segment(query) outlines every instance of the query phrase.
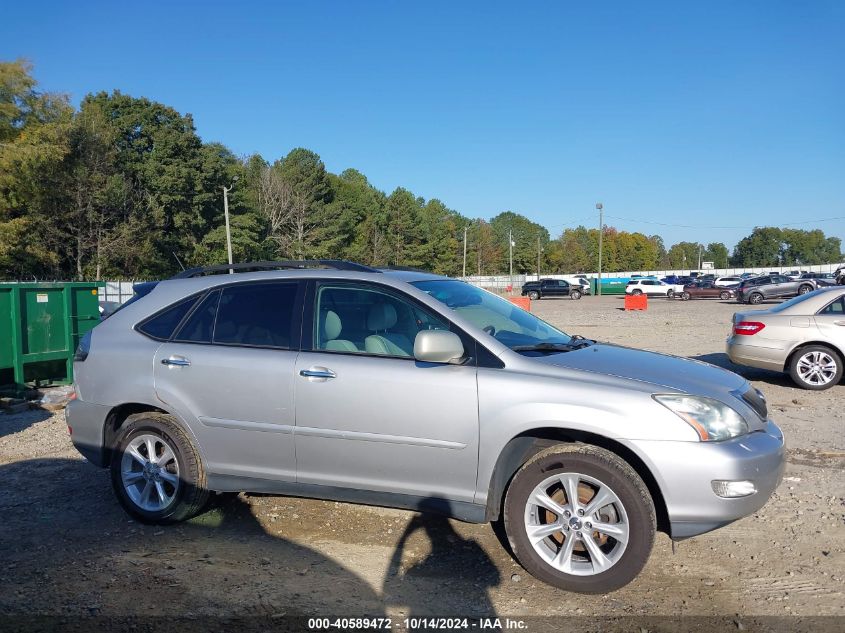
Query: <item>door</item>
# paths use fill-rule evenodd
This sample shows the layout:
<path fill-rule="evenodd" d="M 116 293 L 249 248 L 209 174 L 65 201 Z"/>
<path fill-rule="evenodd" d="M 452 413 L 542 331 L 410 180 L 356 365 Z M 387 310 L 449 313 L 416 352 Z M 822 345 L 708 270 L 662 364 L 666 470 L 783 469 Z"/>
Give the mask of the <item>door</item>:
<path fill-rule="evenodd" d="M 833 301 L 815 315 L 815 321 L 824 338 L 832 343 L 840 350 L 845 350 L 845 296 L 841 296 Z"/>
<path fill-rule="evenodd" d="M 304 483 L 472 502 L 477 472 L 478 434 L 478 410 L 475 364 L 461 365 L 422 363 L 413 359 L 413 340 L 420 329 L 449 329 L 450 323 L 405 295 L 377 284 L 324 282 L 315 285 L 307 304 L 303 348 L 295 366 L 297 481 Z"/>
<path fill-rule="evenodd" d="M 239 283 L 209 292 L 186 318 L 173 336 L 159 348 L 154 361 L 155 390 L 159 398 L 190 425 L 198 441 L 209 471 L 219 474 L 295 481 L 296 465 L 293 431 L 295 420 L 293 402 L 295 365 L 300 341 L 303 283 L 292 281 L 263 283 Z"/>

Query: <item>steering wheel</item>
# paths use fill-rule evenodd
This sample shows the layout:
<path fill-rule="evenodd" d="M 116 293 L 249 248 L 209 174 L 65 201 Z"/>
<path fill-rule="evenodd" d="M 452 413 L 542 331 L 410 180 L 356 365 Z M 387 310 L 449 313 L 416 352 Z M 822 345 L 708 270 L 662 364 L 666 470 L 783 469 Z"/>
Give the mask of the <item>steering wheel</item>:
<path fill-rule="evenodd" d="M 495 327 L 493 325 L 489 325 L 485 327 L 482 330 L 488 333 L 492 336 L 494 336 L 496 331 Z"/>

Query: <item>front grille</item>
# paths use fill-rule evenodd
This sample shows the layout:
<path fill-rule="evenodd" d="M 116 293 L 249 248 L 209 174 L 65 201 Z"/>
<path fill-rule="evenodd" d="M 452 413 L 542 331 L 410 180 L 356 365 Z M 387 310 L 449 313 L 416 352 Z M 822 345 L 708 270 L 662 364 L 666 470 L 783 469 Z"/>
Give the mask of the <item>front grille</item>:
<path fill-rule="evenodd" d="M 766 420 L 767 418 L 767 404 L 762 392 L 751 386 L 741 397 L 746 403 L 753 408 L 755 412 L 759 415 L 761 419 Z"/>

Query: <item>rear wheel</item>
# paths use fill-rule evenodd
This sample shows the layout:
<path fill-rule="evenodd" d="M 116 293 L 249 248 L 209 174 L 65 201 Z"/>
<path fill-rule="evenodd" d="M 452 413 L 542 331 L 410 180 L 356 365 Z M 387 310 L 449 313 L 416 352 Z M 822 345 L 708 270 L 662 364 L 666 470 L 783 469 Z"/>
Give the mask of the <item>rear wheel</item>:
<path fill-rule="evenodd" d="M 529 299 L 533 301 L 534 300 L 539 300 L 540 296 L 539 292 L 535 291 L 530 291 L 528 294 Z"/>
<path fill-rule="evenodd" d="M 578 290 L 573 290 L 570 294 L 570 298 L 574 300 L 578 300 L 582 297 L 582 293 Z"/>
<path fill-rule="evenodd" d="M 685 291 L 683 292 L 682 292 L 680 296 L 683 301 L 687 301 L 690 300 L 691 296 L 689 292 Z"/>
<path fill-rule="evenodd" d="M 750 294 L 748 301 L 751 304 L 756 305 L 762 302 L 764 298 L 762 294 L 758 292 Z"/>
<path fill-rule="evenodd" d="M 669 289 L 667 292 L 667 298 L 672 299 L 670 298 L 674 298 L 675 293 L 673 289 Z"/>
<path fill-rule="evenodd" d="M 722 291 L 720 294 L 720 298 L 723 300 L 727 300 L 731 298 L 731 293 L 727 291 Z"/>
<path fill-rule="evenodd" d="M 647 560 L 653 544 L 656 523 L 653 503 L 644 482 L 626 462 L 610 451 L 589 445 L 574 444 L 554 446 L 543 451 L 524 464 L 514 477 L 506 495 L 504 521 L 509 543 L 519 562 L 535 577 L 558 588 L 583 593 L 604 593 L 620 588 L 637 576 Z"/>
<path fill-rule="evenodd" d="M 808 285 L 804 285 L 800 286 L 798 291 L 799 295 L 803 295 L 808 293 L 812 291 L 813 290 L 812 286 Z"/>
<path fill-rule="evenodd" d="M 631 294 L 635 296 L 638 296 L 643 294 L 641 289 L 635 289 L 633 290 L 632 290 Z"/>
<path fill-rule="evenodd" d="M 173 523 L 193 517 L 203 509 L 208 499 L 205 472 L 198 453 L 187 435 L 169 415 L 146 413 L 130 417 L 122 429 L 110 466 L 113 489 L 123 507 L 132 516 L 143 523 L 162 524 Z"/>
<path fill-rule="evenodd" d="M 843 374 L 843 361 L 835 351 L 825 346 L 819 345 L 811 345 L 797 351 L 792 357 L 789 367 L 789 373 L 794 382 L 802 388 L 813 390 L 825 390 L 839 383 Z"/>

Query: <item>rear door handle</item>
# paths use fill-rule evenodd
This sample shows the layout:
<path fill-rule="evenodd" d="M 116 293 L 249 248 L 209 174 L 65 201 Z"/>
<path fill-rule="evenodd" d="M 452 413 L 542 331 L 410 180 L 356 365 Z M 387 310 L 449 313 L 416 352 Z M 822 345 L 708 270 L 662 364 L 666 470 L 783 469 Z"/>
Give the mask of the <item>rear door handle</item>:
<path fill-rule="evenodd" d="M 179 356 L 170 356 L 172 357 L 162 359 L 161 362 L 163 365 L 172 366 L 190 366 L 190 361 L 186 358 Z"/>
<path fill-rule="evenodd" d="M 845 320 L 841 320 L 837 321 L 834 321 L 834 325 L 841 326 L 845 326 Z"/>
<path fill-rule="evenodd" d="M 312 379 L 321 379 L 324 381 L 327 379 L 332 379 L 336 377 L 336 373 L 329 369 L 322 367 L 312 367 L 308 369 L 304 369 L 300 371 L 300 376 Z"/>

